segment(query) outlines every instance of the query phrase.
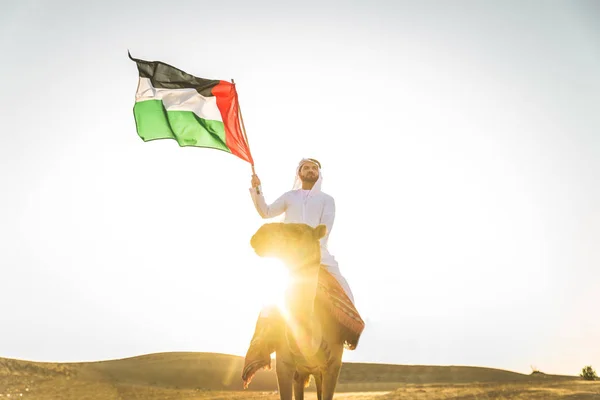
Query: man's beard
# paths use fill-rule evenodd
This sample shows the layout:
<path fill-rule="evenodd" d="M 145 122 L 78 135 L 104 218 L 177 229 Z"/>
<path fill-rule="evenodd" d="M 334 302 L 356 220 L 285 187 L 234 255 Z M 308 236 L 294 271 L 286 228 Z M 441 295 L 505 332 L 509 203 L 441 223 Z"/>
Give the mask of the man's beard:
<path fill-rule="evenodd" d="M 300 178 L 303 183 L 316 183 L 319 177 L 317 173 L 305 173 L 300 175 Z"/>

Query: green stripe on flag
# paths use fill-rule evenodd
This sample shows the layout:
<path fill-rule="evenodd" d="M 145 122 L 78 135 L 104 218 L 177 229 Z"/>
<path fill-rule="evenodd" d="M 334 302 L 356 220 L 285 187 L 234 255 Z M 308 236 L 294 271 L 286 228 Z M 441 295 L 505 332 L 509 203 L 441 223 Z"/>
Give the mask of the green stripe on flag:
<path fill-rule="evenodd" d="M 226 144 L 224 124 L 220 121 L 203 119 L 190 111 L 166 111 L 161 100 L 145 100 L 134 104 L 134 114 L 138 134 L 145 142 L 158 139 L 174 139 L 182 146 L 206 147 L 231 152 Z"/>

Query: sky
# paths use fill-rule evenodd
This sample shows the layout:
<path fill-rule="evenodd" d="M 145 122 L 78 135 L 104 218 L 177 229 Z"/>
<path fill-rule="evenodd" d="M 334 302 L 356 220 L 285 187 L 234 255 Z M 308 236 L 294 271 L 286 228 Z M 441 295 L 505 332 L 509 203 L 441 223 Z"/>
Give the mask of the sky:
<path fill-rule="evenodd" d="M 423 365 L 471 365 L 529 373 L 533 367 L 547 373 L 577 375 L 586 364 L 600 369 L 600 27 L 600 3 L 593 1 L 302 1 L 181 1 L 175 5 L 154 1 L 51 2 L 25 0 L 0 2 L 0 111 L 0 357 L 63 362 L 108 360 L 158 352 L 187 351 L 245 355 L 261 306 L 279 293 L 283 267 L 255 255 L 249 239 L 264 222 L 256 213 L 249 194 L 251 165 L 217 149 L 181 148 L 172 140 L 144 142 L 136 134 L 132 111 L 139 74 L 127 51 L 137 58 L 163 61 L 201 78 L 235 80 L 252 154 L 268 203 L 292 187 L 297 162 L 305 156 L 322 161 L 323 190 L 335 197 L 337 214 L 328 245 L 350 285 L 366 327 L 356 350 L 345 352 L 344 361 Z"/>

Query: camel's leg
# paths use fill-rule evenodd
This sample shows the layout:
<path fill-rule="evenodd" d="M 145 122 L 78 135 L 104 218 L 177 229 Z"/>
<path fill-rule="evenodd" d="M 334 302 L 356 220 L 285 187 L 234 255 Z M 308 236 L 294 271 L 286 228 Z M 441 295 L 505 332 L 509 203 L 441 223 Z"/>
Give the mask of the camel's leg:
<path fill-rule="evenodd" d="M 312 375 L 314 376 L 317 393 L 317 400 L 322 400 L 322 383 L 323 381 L 321 372 L 319 372 Z"/>
<path fill-rule="evenodd" d="M 305 375 L 298 373 L 294 375 L 294 399 L 297 400 L 304 400 L 304 395 L 305 385 L 310 376 Z"/>
<path fill-rule="evenodd" d="M 293 400 L 293 384 L 295 368 L 290 367 L 289 365 L 285 363 L 278 357 L 276 360 L 276 373 L 277 377 L 280 400 Z"/>
<path fill-rule="evenodd" d="M 342 361 L 340 360 L 333 362 L 326 370 L 322 372 L 322 400 L 333 400 L 334 395 L 341 368 Z"/>

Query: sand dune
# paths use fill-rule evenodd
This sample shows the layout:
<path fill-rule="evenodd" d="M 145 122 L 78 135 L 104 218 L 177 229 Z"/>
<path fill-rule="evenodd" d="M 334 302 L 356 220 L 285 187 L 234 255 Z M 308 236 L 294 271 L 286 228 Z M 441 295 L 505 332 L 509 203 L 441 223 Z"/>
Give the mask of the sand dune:
<path fill-rule="evenodd" d="M 123 359 L 81 363 L 44 363 L 0 358 L 0 393 L 5 399 L 9 393 L 11 398 L 60 399 L 237 399 L 277 399 L 276 390 L 277 386 L 274 371 L 260 371 L 254 379 L 249 390 L 243 392 L 240 377 L 244 358 L 224 354 L 206 353 L 159 353 Z M 576 399 L 581 397 L 551 397 L 556 396 L 597 396 L 584 398 L 600 398 L 600 382 L 586 383 L 573 376 L 539 375 L 534 376 L 490 368 L 453 366 L 416 366 L 358 363 L 344 363 L 339 381 L 339 399 L 382 399 L 493 398 L 545 399 L 564 398 Z M 532 397 L 516 397 L 524 393 Z M 307 398 L 314 398 L 314 393 Z M 505 397 L 512 392 L 512 397 Z"/>

